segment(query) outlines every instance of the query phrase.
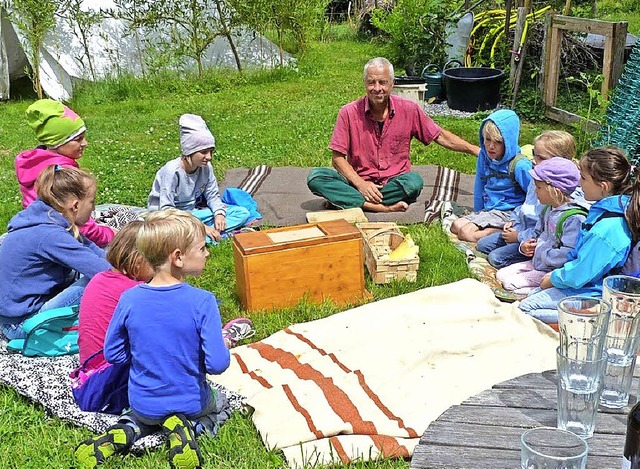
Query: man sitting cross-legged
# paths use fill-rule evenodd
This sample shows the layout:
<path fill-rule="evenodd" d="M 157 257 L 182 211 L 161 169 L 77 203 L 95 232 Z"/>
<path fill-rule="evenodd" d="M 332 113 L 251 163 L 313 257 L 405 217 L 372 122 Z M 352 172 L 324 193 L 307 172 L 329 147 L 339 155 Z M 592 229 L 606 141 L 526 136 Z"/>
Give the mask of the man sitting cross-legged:
<path fill-rule="evenodd" d="M 333 205 L 343 209 L 360 207 L 364 210 L 376 212 L 394 212 L 407 210 L 409 204 L 415 201 L 421 192 L 424 183 L 420 175 L 411 171 L 410 146 L 413 137 L 427 145 L 433 141 L 448 149 L 478 156 L 479 148 L 435 124 L 416 102 L 390 94 L 394 80 L 393 66 L 386 58 L 373 58 L 365 65 L 363 77 L 366 92 L 366 96 L 344 106 L 340 110 L 329 147 L 332 151 L 332 163 L 335 170 L 328 168 L 315 168 L 310 171 L 306 183 L 313 193 L 326 199 Z"/>

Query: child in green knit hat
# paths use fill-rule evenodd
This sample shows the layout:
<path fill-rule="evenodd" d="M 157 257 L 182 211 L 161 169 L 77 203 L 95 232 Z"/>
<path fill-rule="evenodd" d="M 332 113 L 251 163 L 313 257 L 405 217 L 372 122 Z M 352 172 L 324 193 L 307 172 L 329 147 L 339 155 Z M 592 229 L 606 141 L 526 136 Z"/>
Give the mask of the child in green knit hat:
<path fill-rule="evenodd" d="M 86 139 L 86 126 L 82 118 L 72 110 L 61 102 L 49 99 L 42 99 L 35 102 L 27 108 L 26 115 L 28 124 L 34 131 L 40 145 L 33 149 L 25 151 L 17 155 L 15 162 L 16 172 L 22 196 L 23 208 L 29 206 L 37 197 L 36 193 L 35 182 L 42 170 L 48 166 L 54 164 L 67 167 L 79 167 L 77 160 L 83 156 L 83 152 L 88 143 Z M 79 227 L 82 234 L 99 246 L 104 247 L 113 239 L 114 230 L 108 226 L 97 224 L 92 218 L 84 225 Z"/>

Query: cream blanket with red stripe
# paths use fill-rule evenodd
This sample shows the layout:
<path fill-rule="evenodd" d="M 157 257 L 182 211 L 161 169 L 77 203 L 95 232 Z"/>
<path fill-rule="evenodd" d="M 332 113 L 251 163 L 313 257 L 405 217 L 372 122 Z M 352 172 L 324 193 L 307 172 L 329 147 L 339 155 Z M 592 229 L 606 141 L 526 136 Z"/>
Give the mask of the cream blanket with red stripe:
<path fill-rule="evenodd" d="M 555 368 L 555 351 L 558 341 L 555 331 L 517 311 L 517 306 L 497 301 L 489 287 L 472 278 L 450 284 L 430 288 L 364 305 L 320 320 L 294 325 L 259 342 L 233 349 L 231 366 L 224 374 L 215 377 L 217 382 L 247 397 L 247 404 L 255 410 L 252 417 L 266 447 L 282 449 L 291 468 L 382 457 L 410 457 L 428 425 L 449 407 L 498 383 L 521 375 Z"/>

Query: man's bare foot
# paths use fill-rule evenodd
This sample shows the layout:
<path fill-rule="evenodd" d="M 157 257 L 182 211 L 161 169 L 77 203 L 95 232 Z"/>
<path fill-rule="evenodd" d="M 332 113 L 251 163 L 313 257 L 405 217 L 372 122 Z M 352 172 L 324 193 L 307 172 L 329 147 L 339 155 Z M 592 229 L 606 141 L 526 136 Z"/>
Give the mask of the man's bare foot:
<path fill-rule="evenodd" d="M 373 204 L 375 203 L 365 202 L 361 208 L 366 211 L 377 212 L 403 212 L 407 210 L 409 206 L 406 202 L 400 201 L 396 203 L 391 205 Z"/>

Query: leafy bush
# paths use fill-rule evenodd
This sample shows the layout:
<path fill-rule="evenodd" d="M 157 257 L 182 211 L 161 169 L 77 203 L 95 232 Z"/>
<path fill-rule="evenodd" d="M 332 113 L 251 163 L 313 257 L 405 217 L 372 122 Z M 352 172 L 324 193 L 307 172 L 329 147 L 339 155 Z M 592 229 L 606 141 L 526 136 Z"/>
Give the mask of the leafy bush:
<path fill-rule="evenodd" d="M 458 3 L 454 0 L 398 0 L 391 11 L 377 9 L 372 12 L 371 23 L 389 36 L 389 43 L 386 51 L 389 59 L 399 67 L 403 67 L 413 74 L 419 74 L 424 66 L 431 63 L 441 66 L 445 63 L 447 43 L 445 29 L 450 13 L 456 10 Z"/>

